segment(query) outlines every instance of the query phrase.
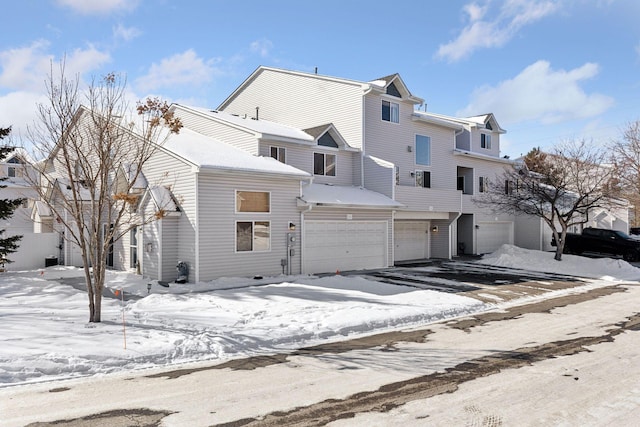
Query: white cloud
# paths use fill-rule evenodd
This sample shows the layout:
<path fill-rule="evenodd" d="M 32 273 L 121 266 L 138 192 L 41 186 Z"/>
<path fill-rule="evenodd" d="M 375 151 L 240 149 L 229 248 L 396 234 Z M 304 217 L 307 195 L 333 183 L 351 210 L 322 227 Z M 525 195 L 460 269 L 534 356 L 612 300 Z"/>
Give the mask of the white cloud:
<path fill-rule="evenodd" d="M 55 56 L 47 52 L 50 43 L 45 40 L 39 40 L 26 47 L 17 48 L 0 51 L 0 87 L 4 87 L 10 90 L 21 90 L 43 92 L 45 88 L 44 83 L 51 70 L 52 62 L 56 61 Z M 91 45 L 84 49 L 77 49 L 65 55 L 66 71 L 67 75 L 82 74 L 95 70 L 110 61 L 110 55 L 97 49 Z M 54 66 L 54 71 L 58 68 Z"/>
<path fill-rule="evenodd" d="M 251 43 L 250 48 L 251 52 L 259 54 L 262 57 L 266 57 L 269 55 L 270 51 L 273 47 L 273 43 L 267 39 L 261 39 L 255 41 Z"/>
<path fill-rule="evenodd" d="M 521 28 L 555 12 L 559 7 L 559 3 L 549 0 L 507 0 L 501 4 L 500 10 L 493 14 L 489 13 L 490 2 L 486 0 L 483 6 L 473 2 L 466 5 L 462 8 L 468 16 L 468 23 L 461 31 L 457 38 L 440 46 L 435 56 L 439 58 L 454 62 L 470 56 L 476 49 L 485 48 L 500 47 L 507 43 Z M 495 18 L 491 19 L 484 19 L 486 15 Z"/>
<path fill-rule="evenodd" d="M 117 11 L 130 11 L 136 8 L 140 0 L 56 0 L 59 5 L 68 7 L 78 13 L 85 14 L 108 14 Z"/>
<path fill-rule="evenodd" d="M 580 67 L 568 71 L 562 70 L 553 70 L 547 61 L 539 61 L 526 68 L 514 78 L 500 83 L 496 86 L 486 86 L 479 88 L 472 93 L 470 103 L 456 114 L 463 116 L 469 116 L 491 112 L 495 114 L 501 123 L 517 123 L 532 120 L 537 120 L 545 124 L 598 116 L 612 106 L 614 102 L 613 98 L 597 93 L 587 94 L 579 84 L 583 81 L 595 77 L 599 71 L 599 65 L 592 63 L 587 63 Z"/>
<path fill-rule="evenodd" d="M 198 86 L 210 82 L 214 75 L 219 71 L 214 67 L 215 60 L 205 60 L 197 55 L 193 48 L 186 51 L 161 60 L 159 64 L 153 63 L 151 66 L 147 75 L 141 77 L 136 80 L 136 86 L 142 91 L 149 91 L 164 87 L 172 87 L 178 85 L 183 85 Z"/>
<path fill-rule="evenodd" d="M 113 27 L 113 34 L 116 39 L 120 39 L 125 41 L 129 41 L 141 35 L 142 33 L 138 28 L 134 27 L 126 27 L 121 24 L 116 25 L 118 26 Z"/>

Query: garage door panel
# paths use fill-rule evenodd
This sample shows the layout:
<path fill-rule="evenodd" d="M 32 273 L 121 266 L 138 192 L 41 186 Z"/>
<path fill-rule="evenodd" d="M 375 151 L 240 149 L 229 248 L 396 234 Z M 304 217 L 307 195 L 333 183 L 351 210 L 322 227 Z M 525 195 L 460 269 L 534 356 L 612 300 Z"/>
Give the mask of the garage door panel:
<path fill-rule="evenodd" d="M 332 272 L 338 270 L 342 271 L 385 267 L 387 263 L 387 222 L 325 221 L 305 221 L 304 243 L 305 272 L 312 273 Z"/>
<path fill-rule="evenodd" d="M 429 235 L 428 233 L 430 222 L 426 221 L 396 221 L 394 228 L 394 257 L 395 261 L 400 261 L 420 259 L 424 259 L 429 257 Z"/>
<path fill-rule="evenodd" d="M 481 222 L 478 223 L 477 238 L 477 252 L 481 254 L 493 252 L 498 249 L 504 244 L 513 244 L 513 222 Z"/>

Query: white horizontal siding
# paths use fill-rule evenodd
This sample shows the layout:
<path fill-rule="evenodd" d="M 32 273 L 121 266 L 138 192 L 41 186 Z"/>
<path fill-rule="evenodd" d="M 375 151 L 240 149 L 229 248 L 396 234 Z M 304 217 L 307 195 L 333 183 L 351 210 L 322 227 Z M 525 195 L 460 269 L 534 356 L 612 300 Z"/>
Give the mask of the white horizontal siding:
<path fill-rule="evenodd" d="M 362 100 L 363 90 L 360 85 L 340 82 L 325 79 L 320 76 L 306 75 L 298 75 L 275 70 L 262 70 L 242 92 L 237 94 L 223 110 L 234 114 L 254 116 L 257 107 L 259 107 L 259 117 L 269 120 L 303 129 L 307 129 L 324 124 L 332 123 L 351 147 L 362 147 Z"/>

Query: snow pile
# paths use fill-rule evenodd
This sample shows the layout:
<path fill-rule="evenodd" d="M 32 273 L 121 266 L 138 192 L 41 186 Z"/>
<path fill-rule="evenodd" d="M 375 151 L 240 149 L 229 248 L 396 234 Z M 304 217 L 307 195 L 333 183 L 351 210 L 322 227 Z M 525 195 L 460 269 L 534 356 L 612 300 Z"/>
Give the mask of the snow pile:
<path fill-rule="evenodd" d="M 103 300 L 102 323 L 88 324 L 88 301 L 83 287 L 81 270 L 69 267 L 53 267 L 42 271 L 7 273 L 0 276 L 0 315 L 2 322 L 0 333 L 0 387 L 4 386 L 208 360 L 222 360 L 290 350 L 331 341 L 336 341 L 400 326 L 416 325 L 487 309 L 487 305 L 468 297 L 370 281 L 357 277 L 282 277 L 259 280 L 235 278 L 205 283 L 163 286 L 152 281 L 151 293 L 147 295 L 147 281 L 128 273 L 108 271 L 107 296 Z M 125 301 L 115 296 L 115 290 L 125 290 Z M 123 326 L 123 318 L 126 325 L 126 350 Z"/>
<path fill-rule="evenodd" d="M 562 261 L 556 261 L 554 257 L 555 253 L 524 249 L 513 245 L 503 245 L 496 251 L 483 257 L 478 263 L 502 267 L 517 268 L 528 270 L 544 272 L 550 272 L 581 277 L 608 280 L 640 280 L 640 270 L 623 260 L 607 258 L 592 259 L 574 255 L 562 254 Z"/>

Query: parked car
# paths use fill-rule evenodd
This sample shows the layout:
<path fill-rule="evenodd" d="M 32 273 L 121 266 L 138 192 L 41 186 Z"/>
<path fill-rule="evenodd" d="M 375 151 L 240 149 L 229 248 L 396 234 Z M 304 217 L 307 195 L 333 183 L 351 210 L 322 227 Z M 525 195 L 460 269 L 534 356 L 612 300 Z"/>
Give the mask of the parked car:
<path fill-rule="evenodd" d="M 580 254 L 584 252 L 594 252 L 621 256 L 628 261 L 636 261 L 640 260 L 640 239 L 634 236 L 630 236 L 623 232 L 616 230 L 593 228 L 585 228 L 581 234 L 573 233 L 567 233 L 563 253 L 569 253 Z M 551 246 L 556 246 L 556 241 L 552 238 Z"/>
<path fill-rule="evenodd" d="M 630 230 L 630 234 L 633 235 L 640 235 L 640 227 L 631 227 Z"/>

